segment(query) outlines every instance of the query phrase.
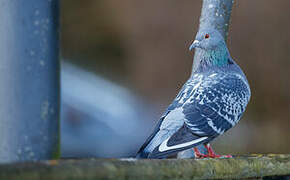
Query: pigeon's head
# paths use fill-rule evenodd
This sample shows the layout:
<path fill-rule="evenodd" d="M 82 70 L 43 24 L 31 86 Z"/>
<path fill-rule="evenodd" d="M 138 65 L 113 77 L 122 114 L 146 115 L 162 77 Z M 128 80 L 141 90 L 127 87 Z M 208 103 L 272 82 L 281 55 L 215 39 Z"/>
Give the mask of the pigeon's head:
<path fill-rule="evenodd" d="M 191 45 L 189 49 L 192 50 L 193 48 L 197 48 L 199 49 L 198 53 L 194 62 L 194 69 L 206 69 L 206 67 L 224 67 L 224 66 L 229 64 L 233 64 L 233 60 L 230 56 L 228 49 L 223 37 L 220 33 L 220 32 L 214 29 L 201 29 L 197 34 L 195 39 L 193 43 Z"/>
<path fill-rule="evenodd" d="M 225 46 L 225 42 L 223 37 L 222 36 L 217 30 L 213 29 L 201 29 L 197 34 L 195 39 L 193 43 L 191 45 L 189 49 L 191 50 L 194 48 L 198 48 L 206 50 L 214 50 L 220 47 L 221 47 Z"/>

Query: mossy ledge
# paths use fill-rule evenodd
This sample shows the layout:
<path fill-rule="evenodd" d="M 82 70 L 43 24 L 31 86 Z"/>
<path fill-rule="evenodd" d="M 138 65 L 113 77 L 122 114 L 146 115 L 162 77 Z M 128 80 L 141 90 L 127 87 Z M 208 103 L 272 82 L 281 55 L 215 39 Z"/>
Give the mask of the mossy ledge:
<path fill-rule="evenodd" d="M 23 163 L 5 164 L 0 164 L 0 179 L 20 179 L 24 180 L 43 179 L 49 179 L 51 180 L 58 179 L 119 179 L 123 180 L 128 179 L 137 180 L 146 179 L 160 179 L 158 180 L 177 179 L 185 180 L 194 179 L 232 179 L 255 178 L 259 178 L 269 176 L 281 176 L 290 175 L 290 155 L 278 155 L 271 154 L 267 155 L 261 155 L 239 156 L 233 158 L 217 159 L 203 159 L 199 160 L 189 159 L 174 159 L 156 160 L 116 159 L 70 159 Z"/>

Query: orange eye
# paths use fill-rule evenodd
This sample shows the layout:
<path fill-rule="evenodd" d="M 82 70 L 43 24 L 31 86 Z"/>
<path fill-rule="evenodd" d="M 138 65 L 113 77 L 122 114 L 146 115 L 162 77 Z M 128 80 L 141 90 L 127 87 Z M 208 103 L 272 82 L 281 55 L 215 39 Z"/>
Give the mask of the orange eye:
<path fill-rule="evenodd" d="M 209 34 L 205 34 L 205 39 L 209 38 Z"/>

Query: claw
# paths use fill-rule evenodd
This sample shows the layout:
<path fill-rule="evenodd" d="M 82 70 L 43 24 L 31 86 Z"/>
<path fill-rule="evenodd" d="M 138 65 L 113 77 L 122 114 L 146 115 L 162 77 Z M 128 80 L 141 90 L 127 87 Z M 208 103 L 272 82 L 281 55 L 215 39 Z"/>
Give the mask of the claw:
<path fill-rule="evenodd" d="M 208 154 L 204 154 L 199 151 L 198 148 L 194 147 L 193 150 L 194 148 L 194 154 L 196 159 L 211 158 L 231 158 L 234 156 L 230 155 L 220 155 L 216 154 L 210 145 L 211 144 L 204 144 L 204 145 L 208 152 Z"/>
<path fill-rule="evenodd" d="M 204 145 L 208 152 L 208 156 L 211 158 L 232 158 L 232 155 L 221 155 L 215 154 L 215 153 L 211 146 L 209 145 L 211 144 L 206 144 Z"/>
<path fill-rule="evenodd" d="M 215 154 L 215 153 L 211 147 L 210 144 L 206 144 L 204 145 L 208 152 L 209 157 L 214 158 L 220 158 L 221 156 L 222 155 Z"/>
<path fill-rule="evenodd" d="M 196 159 L 201 159 L 210 157 L 209 156 L 209 155 L 201 153 L 200 152 L 198 149 L 199 148 L 194 147 L 193 150 L 194 148 L 194 154 Z"/>

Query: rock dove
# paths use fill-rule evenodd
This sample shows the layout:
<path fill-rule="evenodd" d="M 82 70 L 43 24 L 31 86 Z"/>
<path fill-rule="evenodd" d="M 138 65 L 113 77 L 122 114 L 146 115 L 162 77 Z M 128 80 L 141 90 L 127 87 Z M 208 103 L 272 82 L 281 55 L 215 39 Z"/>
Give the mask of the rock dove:
<path fill-rule="evenodd" d="M 137 158 L 164 158 L 190 148 L 194 148 L 195 156 L 200 158 L 205 157 L 222 157 L 215 154 L 208 143 L 237 124 L 245 110 L 250 99 L 251 91 L 246 77 L 241 69 L 231 57 L 223 37 L 216 29 L 201 29 L 197 34 L 195 39 L 189 49 L 198 48 L 199 50 L 198 55 L 193 66 L 193 70 L 191 76 L 184 85 L 177 96 L 161 117 L 155 129 L 137 153 Z M 209 154 L 201 154 L 195 146 L 204 145 Z"/>

